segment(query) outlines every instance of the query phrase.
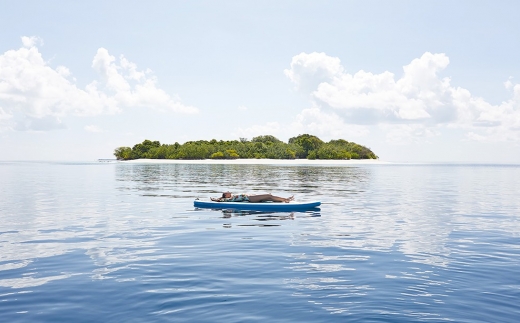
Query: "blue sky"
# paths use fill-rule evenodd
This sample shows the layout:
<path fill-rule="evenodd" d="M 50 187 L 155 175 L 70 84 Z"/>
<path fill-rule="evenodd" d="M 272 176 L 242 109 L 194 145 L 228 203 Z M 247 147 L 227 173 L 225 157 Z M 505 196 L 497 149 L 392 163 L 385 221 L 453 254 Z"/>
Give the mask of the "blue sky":
<path fill-rule="evenodd" d="M 520 163 L 520 25 L 517 15 L 520 5 L 517 1 L 129 1 L 0 1 L 0 160 L 92 160 L 111 157 L 115 147 L 133 145 L 146 139 L 159 140 L 163 143 L 218 139 L 229 140 L 271 134 L 284 141 L 303 133 L 313 134 L 326 141 L 341 138 L 368 146 L 385 161 L 432 162 L 497 162 Z"/>

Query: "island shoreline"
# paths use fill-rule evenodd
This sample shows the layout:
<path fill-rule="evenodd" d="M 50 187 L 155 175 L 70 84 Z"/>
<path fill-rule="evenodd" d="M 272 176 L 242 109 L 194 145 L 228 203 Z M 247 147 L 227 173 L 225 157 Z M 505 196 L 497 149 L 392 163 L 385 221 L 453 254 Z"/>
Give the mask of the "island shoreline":
<path fill-rule="evenodd" d="M 306 159 L 204 159 L 196 160 L 174 159 L 136 159 L 132 160 L 119 160 L 118 162 L 129 164 L 192 164 L 215 165 L 285 165 L 290 166 L 321 165 L 340 166 L 363 165 L 375 165 L 392 164 L 388 162 L 372 159 L 352 160 L 354 159 L 346 160 L 324 160 L 316 159 L 312 160 Z"/>

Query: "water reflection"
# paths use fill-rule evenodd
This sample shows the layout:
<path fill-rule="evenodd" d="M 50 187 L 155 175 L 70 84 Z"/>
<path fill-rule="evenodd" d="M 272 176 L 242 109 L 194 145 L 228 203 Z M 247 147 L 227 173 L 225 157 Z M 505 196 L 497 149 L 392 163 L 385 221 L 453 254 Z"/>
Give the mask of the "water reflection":
<path fill-rule="evenodd" d="M 222 213 L 222 219 L 230 219 L 234 217 L 248 217 L 252 223 L 243 224 L 245 223 L 238 224 L 235 226 L 257 226 L 261 227 L 280 226 L 280 224 L 274 224 L 272 221 L 294 220 L 295 218 L 312 217 L 321 217 L 320 208 L 316 208 L 307 211 L 293 212 L 282 212 L 245 210 L 225 209 L 216 209 L 212 211 L 217 211 Z M 232 223 L 226 223 L 222 225 L 227 228 L 232 228 Z"/>
<path fill-rule="evenodd" d="M 301 198 L 313 199 L 325 197 L 341 197 L 363 193 L 370 182 L 371 168 L 343 167 L 305 166 L 236 165 L 198 165 L 176 164 L 154 165 L 126 164 L 128 165 L 117 165 L 116 174 L 116 180 L 120 185 L 118 190 L 135 190 L 144 195 L 152 195 L 154 190 L 158 194 L 164 195 L 171 191 L 170 196 L 181 196 L 189 198 L 206 197 L 219 194 L 224 191 L 251 193 L 277 192 L 282 195 L 295 194 Z"/>
<path fill-rule="evenodd" d="M 186 244 L 207 227 L 244 228 L 255 226 L 286 226 L 288 233 L 287 244 L 290 267 L 294 273 L 312 273 L 313 277 L 295 275 L 287 281 L 296 291 L 347 288 L 355 295 L 369 291 L 373 286 L 368 282 L 353 282 L 349 277 L 353 271 L 372 270 L 367 264 L 371 262 L 386 264 L 387 260 L 374 258 L 390 255 L 399 262 L 417 265 L 416 269 L 383 267 L 376 272 L 389 280 L 417 280 L 408 287 L 421 296 L 430 284 L 443 284 L 434 276 L 471 253 L 466 250 L 480 238 L 464 236 L 463 232 L 491 232 L 518 237 L 520 230 L 520 201 L 515 197 L 520 188 L 515 178 L 520 176 L 518 169 L 451 168 L 402 166 L 356 167 L 242 165 L 195 165 L 179 164 L 157 165 L 117 164 L 64 166 L 50 164 L 25 166 L 6 164 L 1 167 L 0 201 L 2 226 L 0 236 L 0 286 L 16 288 L 41 285 L 48 281 L 68 278 L 78 273 L 90 275 L 94 279 L 128 280 L 121 272 L 143 264 L 191 256 L 179 246 L 164 253 L 161 244 L 164 239 L 183 238 Z M 295 195 L 298 200 L 322 200 L 322 208 L 311 212 L 267 212 L 226 210 L 197 212 L 193 208 L 192 199 L 216 195 L 225 190 L 248 193 L 269 192 L 278 195 Z M 56 263 L 47 271 L 38 273 L 33 269 L 37 260 L 72 255 L 85 256 L 93 267 L 71 268 L 64 270 Z M 260 230 L 273 233 L 270 239 L 285 239 L 275 230 Z M 218 223 L 211 215 L 218 211 Z M 420 266 L 432 266 L 429 272 Z M 500 251 L 500 241 L 494 247 Z M 511 251 L 515 246 L 503 247 Z"/>
<path fill-rule="evenodd" d="M 242 210 L 226 209 L 222 210 L 223 218 L 229 218 L 239 216 L 239 217 L 246 216 L 254 215 L 258 218 L 266 218 L 281 219 L 285 219 L 289 218 L 294 219 L 294 212 L 274 212 L 256 211 Z M 290 215 L 285 215 L 288 213 Z"/>
<path fill-rule="evenodd" d="M 387 300 L 409 301 L 425 311 L 415 310 L 414 317 L 422 319 L 444 319 L 442 315 L 427 310 L 434 306 L 446 303 L 450 294 L 454 293 L 452 275 L 476 271 L 472 257 L 488 258 L 478 266 L 489 266 L 488 262 L 497 259 L 497 265 L 503 266 L 502 261 L 517 257 L 519 248 L 507 241 L 520 233 L 520 201 L 514 196 L 520 188 L 520 183 L 504 177 L 520 175 L 519 168 L 490 170 L 481 168 L 443 168 L 427 166 L 423 167 L 398 167 L 374 169 L 372 180 L 356 198 L 345 197 L 342 201 L 322 206 L 325 211 L 323 221 L 307 226 L 303 231 L 292 234 L 291 243 L 299 252 L 288 253 L 291 263 L 289 267 L 296 273 L 295 278 L 287 280 L 287 284 L 299 292 L 295 295 L 315 294 L 323 289 L 322 300 L 318 297 L 321 306 L 334 313 L 355 313 L 362 295 L 370 294 L 370 300 L 364 299 L 363 309 L 367 309 L 367 301 L 376 306 L 391 307 Z M 493 239 L 477 248 L 475 243 L 488 235 L 497 235 L 509 238 Z M 504 276 L 509 275 L 510 267 L 501 269 Z M 388 291 L 399 294 L 397 298 Z M 342 293 L 333 292 L 337 287 Z"/>

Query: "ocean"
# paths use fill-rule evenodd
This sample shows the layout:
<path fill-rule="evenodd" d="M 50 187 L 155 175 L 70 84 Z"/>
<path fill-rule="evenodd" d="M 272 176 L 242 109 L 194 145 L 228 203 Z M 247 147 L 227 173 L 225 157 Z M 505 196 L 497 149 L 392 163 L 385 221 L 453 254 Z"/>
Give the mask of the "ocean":
<path fill-rule="evenodd" d="M 374 322 L 519 322 L 520 315 L 520 165 L 438 164 L 358 164 L 345 162 L 334 165 L 290 164 L 220 164 L 96 162 L 0 162 L 0 322 Z M 192 205 L 195 198 L 205 199 L 227 190 L 237 193 L 270 193 L 285 197 L 293 195 L 297 201 L 321 200 L 321 208 L 302 212 L 267 212 L 197 209 Z"/>

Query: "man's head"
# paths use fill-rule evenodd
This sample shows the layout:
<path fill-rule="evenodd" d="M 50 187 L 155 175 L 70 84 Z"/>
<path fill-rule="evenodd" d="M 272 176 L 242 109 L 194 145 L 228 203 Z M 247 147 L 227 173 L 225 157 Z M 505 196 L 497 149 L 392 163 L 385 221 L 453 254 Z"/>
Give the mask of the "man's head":
<path fill-rule="evenodd" d="M 230 198 L 231 196 L 231 192 L 225 192 L 222 194 L 222 198 Z"/>

